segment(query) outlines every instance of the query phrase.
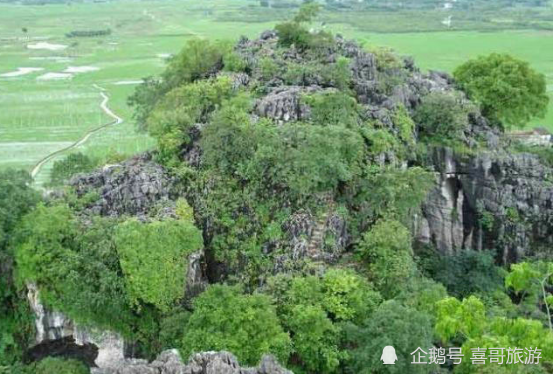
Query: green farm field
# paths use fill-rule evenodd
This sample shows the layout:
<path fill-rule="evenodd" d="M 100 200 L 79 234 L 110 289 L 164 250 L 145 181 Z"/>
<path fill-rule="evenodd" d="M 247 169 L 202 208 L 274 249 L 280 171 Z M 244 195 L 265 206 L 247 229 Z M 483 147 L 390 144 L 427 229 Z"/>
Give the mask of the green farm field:
<path fill-rule="evenodd" d="M 256 2 L 241 0 L 175 1 L 153 2 L 124 0 L 104 3 L 80 3 L 31 6 L 0 4 L 0 167 L 32 168 L 40 159 L 79 140 L 89 131 L 112 120 L 99 108 L 102 98 L 96 85 L 104 89 L 110 98 L 108 105 L 125 122 L 96 132 L 76 150 L 101 158 L 113 152 L 129 155 L 154 147 L 150 137 L 136 131 L 127 99 L 140 79 L 161 72 L 168 56 L 177 52 L 191 38 L 235 39 L 242 35 L 253 37 L 285 17 L 287 12 L 277 12 L 271 17 L 263 17 L 263 22 L 237 22 L 246 11 L 260 12 Z M 552 32 L 543 30 L 443 31 L 400 33 L 365 31 L 353 24 L 343 23 L 336 19 L 325 28 L 358 40 L 368 46 L 390 46 L 401 54 L 412 55 L 421 68 L 451 71 L 466 59 L 493 52 L 506 52 L 530 62 L 533 67 L 547 76 L 552 98 Z M 65 34 L 74 30 L 95 30 L 111 29 L 111 34 L 99 37 L 67 38 Z M 71 79 L 52 79 L 52 73 L 60 74 L 70 67 L 88 67 L 90 71 L 73 73 Z M 533 120 L 528 127 L 540 126 L 552 131 L 552 103 L 546 118 Z M 36 180 L 39 185 L 48 180 L 53 158 L 37 173 Z M 8 77 L 2 76 L 19 68 L 41 69 L 23 75 Z M 63 46 L 58 50 L 27 48 L 38 43 Z"/>

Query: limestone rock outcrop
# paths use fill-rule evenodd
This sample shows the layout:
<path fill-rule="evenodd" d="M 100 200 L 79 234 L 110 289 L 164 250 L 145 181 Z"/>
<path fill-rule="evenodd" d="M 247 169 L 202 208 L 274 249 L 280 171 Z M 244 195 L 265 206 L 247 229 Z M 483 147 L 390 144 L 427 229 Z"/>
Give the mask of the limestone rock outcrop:
<path fill-rule="evenodd" d="M 35 316 L 35 326 L 36 334 L 34 343 L 30 349 L 31 356 L 39 360 L 42 356 L 72 353 L 91 365 L 98 366 L 108 366 L 119 361 L 123 360 L 125 348 L 124 340 L 120 335 L 114 332 L 97 330 L 92 328 L 79 326 L 61 312 L 45 307 L 40 300 L 39 291 L 35 284 L 27 283 L 29 305 Z"/>
<path fill-rule="evenodd" d="M 108 216 L 120 216 L 124 214 L 133 215 L 145 215 L 153 207 L 176 198 L 176 193 L 173 180 L 162 166 L 154 162 L 149 154 L 143 154 L 132 158 L 120 164 L 106 166 L 101 169 L 91 173 L 78 175 L 71 179 L 70 185 L 74 187 L 79 197 L 89 194 L 98 194 L 99 198 L 86 208 L 92 213 Z"/>
<path fill-rule="evenodd" d="M 224 351 L 218 352 L 203 352 L 192 355 L 188 363 L 184 365 L 177 350 L 171 349 L 162 352 L 152 363 L 142 359 L 126 359 L 109 367 L 91 368 L 91 372 L 95 374 L 106 374 L 110 373 L 121 374 L 290 374 L 291 372 L 281 366 L 272 355 L 268 355 L 264 356 L 257 367 L 241 367 L 236 358 L 233 354 Z"/>
<path fill-rule="evenodd" d="M 552 237 L 552 193 L 551 172 L 546 166 L 542 165 L 534 155 L 523 153 L 514 154 L 497 150 L 471 155 L 460 155 L 447 148 L 437 148 L 433 155 L 433 163 L 438 173 L 436 187 L 432 190 L 422 208 L 423 216 L 418 219 L 417 231 L 417 239 L 425 243 L 431 243 L 442 252 L 449 254 L 465 249 L 497 249 L 501 261 L 507 263 L 515 262 L 525 255 L 531 255 L 547 249 L 551 251 Z"/>

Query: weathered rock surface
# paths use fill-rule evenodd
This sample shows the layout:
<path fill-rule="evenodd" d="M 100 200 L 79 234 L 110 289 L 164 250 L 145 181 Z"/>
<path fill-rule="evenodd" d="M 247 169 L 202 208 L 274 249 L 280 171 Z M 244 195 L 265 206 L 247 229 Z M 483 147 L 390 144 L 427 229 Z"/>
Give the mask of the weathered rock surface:
<path fill-rule="evenodd" d="M 310 107 L 301 101 L 301 95 L 321 91 L 322 89 L 316 86 L 307 87 L 289 86 L 286 86 L 277 88 L 261 99 L 256 102 L 255 111 L 259 116 L 268 117 L 282 122 L 295 121 L 306 119 L 310 116 Z"/>
<path fill-rule="evenodd" d="M 109 367 L 91 368 L 91 372 L 97 374 L 105 374 L 109 373 L 122 374 L 271 374 L 289 374 L 291 372 L 281 366 L 273 356 L 268 355 L 264 356 L 258 366 L 252 368 L 240 366 L 236 358 L 233 354 L 224 351 L 218 352 L 205 352 L 197 353 L 192 356 L 187 364 L 183 364 L 182 360 L 177 350 L 173 349 L 162 352 L 152 363 L 142 359 L 125 359 L 114 365 Z"/>
<path fill-rule="evenodd" d="M 436 149 L 433 158 L 433 163 L 439 173 L 436 186 L 423 206 L 423 216 L 418 223 L 417 238 L 424 243 L 431 243 L 447 255 L 463 249 L 495 249 L 499 251 L 499 260 L 509 263 L 517 261 L 521 256 L 535 254 L 542 248 L 551 251 L 552 241 L 552 194 L 551 171 L 540 163 L 534 155 L 522 153 L 512 154 L 498 150 L 491 152 L 483 152 L 476 156 L 457 155 L 447 148 Z"/>
<path fill-rule="evenodd" d="M 46 308 L 40 301 L 38 288 L 32 283 L 27 284 L 29 304 L 35 316 L 35 323 L 36 335 L 34 344 L 30 351 L 37 353 L 31 356 L 36 359 L 53 354 L 71 354 L 97 366 L 108 366 L 124 359 L 124 340 L 119 334 L 108 331 L 100 331 L 79 326 L 61 312 Z M 33 351 L 33 347 L 38 349 Z"/>
<path fill-rule="evenodd" d="M 149 154 L 143 154 L 132 158 L 120 164 L 107 166 L 90 174 L 78 175 L 71 179 L 70 184 L 75 187 L 77 193 L 80 197 L 88 193 L 98 193 L 99 198 L 88 207 L 91 213 L 109 216 L 119 216 L 124 214 L 135 215 L 146 215 L 150 209 L 176 198 L 176 193 L 173 180 L 162 166 L 154 162 Z"/>

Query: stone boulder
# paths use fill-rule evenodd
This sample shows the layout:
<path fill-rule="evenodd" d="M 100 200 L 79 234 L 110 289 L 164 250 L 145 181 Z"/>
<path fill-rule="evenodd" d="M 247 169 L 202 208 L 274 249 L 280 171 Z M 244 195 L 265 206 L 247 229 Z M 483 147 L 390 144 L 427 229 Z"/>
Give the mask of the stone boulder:
<path fill-rule="evenodd" d="M 254 110 L 257 115 L 270 118 L 282 122 L 304 120 L 310 117 L 310 110 L 309 106 L 302 102 L 301 98 L 303 94 L 308 94 L 318 92 L 326 91 L 317 86 L 304 87 L 296 86 L 285 86 L 274 89 L 267 95 L 256 102 Z"/>
<path fill-rule="evenodd" d="M 241 367 L 234 355 L 226 351 L 214 352 L 215 351 L 197 353 L 192 355 L 187 364 L 183 364 L 181 357 L 176 349 L 163 351 L 152 363 L 142 359 L 125 359 L 110 367 L 91 368 L 91 373 L 96 374 L 209 374 L 290 374 L 291 372 L 280 365 L 272 355 L 265 355 L 257 367 Z"/>
<path fill-rule="evenodd" d="M 177 198 L 174 180 L 161 165 L 154 162 L 150 154 L 143 154 L 132 158 L 120 164 L 105 166 L 101 169 L 91 173 L 78 175 L 71 179 L 70 185 L 74 187 L 79 197 L 89 193 L 97 193 L 99 198 L 87 208 L 91 213 L 109 216 L 134 215 L 138 216 L 147 214 L 151 208 Z"/>

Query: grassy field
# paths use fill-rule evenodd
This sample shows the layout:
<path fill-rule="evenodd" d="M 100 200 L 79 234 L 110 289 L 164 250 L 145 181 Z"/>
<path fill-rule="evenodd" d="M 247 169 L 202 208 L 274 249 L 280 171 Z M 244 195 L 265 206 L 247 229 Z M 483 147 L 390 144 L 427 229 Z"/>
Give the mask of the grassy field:
<path fill-rule="evenodd" d="M 152 140 L 144 134 L 136 133 L 126 99 L 136 85 L 122 82 L 139 80 L 146 76 L 160 73 L 167 55 L 178 51 L 189 38 L 199 37 L 235 39 L 242 35 L 253 37 L 263 30 L 272 27 L 275 22 L 270 17 L 261 22 L 222 21 L 245 13 L 245 0 L 227 0 L 143 2 L 123 0 L 110 3 L 93 3 L 64 5 L 27 6 L 0 4 L 0 75 L 25 67 L 40 68 L 44 70 L 13 77 L 0 77 L 0 168 L 15 167 L 31 169 L 36 162 L 53 151 L 63 148 L 82 137 L 86 132 L 110 120 L 100 109 L 101 96 L 93 83 L 105 88 L 110 96 L 109 107 L 126 120 L 123 124 L 106 129 L 94 135 L 78 149 L 100 158 L 113 151 L 128 155 L 153 147 Z M 489 52 L 508 52 L 530 62 L 533 67 L 542 72 L 552 81 L 552 31 L 498 31 L 490 32 L 452 31 L 417 33 L 377 33 L 335 20 L 329 29 L 371 45 L 388 45 L 403 54 L 413 55 L 418 65 L 425 69 L 451 70 L 466 59 Z M 37 79 L 44 74 L 61 72 L 70 67 L 92 67 L 98 70 L 74 74 L 73 79 L 55 80 Z M 85 38 L 66 38 L 65 33 L 75 30 L 95 30 L 112 29 L 110 36 Z M 28 44 L 46 43 L 68 46 L 58 51 L 29 49 Z M 534 121 L 529 126 L 542 126 L 552 130 L 552 105 L 547 118 Z M 49 162 L 37 177 L 38 184 L 45 182 L 53 162 Z M 283 12 L 278 12 L 274 18 L 284 18 Z"/>

